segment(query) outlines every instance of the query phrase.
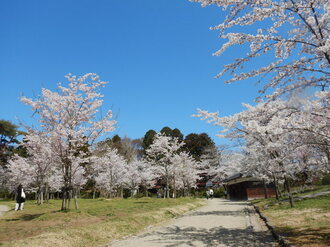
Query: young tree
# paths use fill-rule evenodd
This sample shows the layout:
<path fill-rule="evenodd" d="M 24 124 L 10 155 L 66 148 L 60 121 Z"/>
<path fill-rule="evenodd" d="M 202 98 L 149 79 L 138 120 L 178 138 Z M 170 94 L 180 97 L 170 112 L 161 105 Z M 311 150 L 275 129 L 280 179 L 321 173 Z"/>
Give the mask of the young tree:
<path fill-rule="evenodd" d="M 92 144 L 100 135 L 110 132 L 114 130 L 115 121 L 111 120 L 112 112 L 108 111 L 103 118 L 98 118 L 97 113 L 102 104 L 102 99 L 103 95 L 99 92 L 101 88 L 105 86 L 106 82 L 100 80 L 96 74 L 91 73 L 78 77 L 69 74 L 66 78 L 69 81 L 68 88 L 58 84 L 58 91 L 53 91 L 46 89 L 42 89 L 42 96 L 34 100 L 24 97 L 21 98 L 22 102 L 31 106 L 37 116 L 40 123 L 40 132 L 43 132 L 49 139 L 53 156 L 58 161 L 57 165 L 62 174 L 62 179 L 63 183 L 62 188 L 63 199 L 62 204 L 62 210 L 69 209 L 71 197 L 74 197 L 76 203 L 76 197 L 74 194 L 74 186 L 81 176 L 80 164 L 88 162 L 87 154 L 84 150 L 87 143 Z M 76 208 L 79 206 L 75 203 Z"/>
<path fill-rule="evenodd" d="M 204 6 L 212 4 L 222 7 L 225 12 L 226 16 L 222 23 L 212 28 L 220 31 L 220 37 L 229 40 L 213 55 L 218 56 L 233 46 L 240 45 L 242 51 L 246 50 L 246 54 L 230 63 L 224 66 L 223 70 L 216 76 L 219 77 L 227 73 L 233 76 L 225 82 L 229 83 L 250 78 L 255 78 L 266 81 L 263 88 L 260 92 L 265 93 L 267 89 L 277 89 L 272 93 L 272 97 L 276 97 L 282 94 L 309 86 L 320 86 L 324 88 L 330 85 L 330 2 L 326 0 L 253 0 L 248 1 L 226 0 L 189 0 L 195 2 L 200 2 Z M 263 57 L 262 66 L 250 70 L 246 69 L 251 63 L 259 61 Z M 237 28 L 241 26 L 246 28 Z"/>

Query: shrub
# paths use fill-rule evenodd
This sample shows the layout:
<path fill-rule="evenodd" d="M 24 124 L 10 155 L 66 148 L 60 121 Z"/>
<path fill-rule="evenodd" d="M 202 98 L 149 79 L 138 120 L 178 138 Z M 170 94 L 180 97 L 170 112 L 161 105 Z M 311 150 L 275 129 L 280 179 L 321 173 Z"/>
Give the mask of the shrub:
<path fill-rule="evenodd" d="M 321 182 L 322 185 L 330 185 L 330 174 L 325 175 L 322 179 Z"/>

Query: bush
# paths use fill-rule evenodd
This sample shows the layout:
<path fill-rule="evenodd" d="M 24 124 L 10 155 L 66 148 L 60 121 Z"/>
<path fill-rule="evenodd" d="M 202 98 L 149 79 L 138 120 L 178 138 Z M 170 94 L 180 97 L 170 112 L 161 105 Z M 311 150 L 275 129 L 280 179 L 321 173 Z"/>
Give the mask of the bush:
<path fill-rule="evenodd" d="M 321 182 L 322 185 L 330 185 L 330 174 L 325 175 L 322 179 Z"/>
<path fill-rule="evenodd" d="M 224 188 L 222 187 L 220 188 L 214 189 L 214 197 L 219 198 L 224 197 Z"/>

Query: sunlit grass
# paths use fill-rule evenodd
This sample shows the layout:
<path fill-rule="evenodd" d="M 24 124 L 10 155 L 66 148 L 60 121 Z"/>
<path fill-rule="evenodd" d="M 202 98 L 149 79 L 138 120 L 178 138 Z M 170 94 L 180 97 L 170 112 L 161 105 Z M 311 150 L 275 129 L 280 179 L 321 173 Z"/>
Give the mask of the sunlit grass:
<path fill-rule="evenodd" d="M 256 200 L 252 202 L 259 206 L 262 212 L 269 220 L 271 224 L 275 226 L 276 230 L 282 235 L 286 236 L 290 243 L 295 246 L 311 246 L 315 247 L 320 246 L 328 246 L 330 239 L 330 194 L 322 196 L 295 201 L 295 205 L 292 209 L 288 202 L 277 203 L 274 198 L 268 199 Z M 309 193 L 313 193 L 328 190 L 328 186 L 323 186 L 325 187 L 309 191 Z M 303 193 L 307 195 L 307 192 Z"/>
<path fill-rule="evenodd" d="M 146 198 L 138 199 L 79 199 L 79 210 L 70 210 L 66 212 L 60 212 L 61 200 L 52 200 L 42 205 L 37 205 L 32 201 L 27 202 L 23 211 L 10 211 L 4 216 L 0 218 L 0 245 L 5 246 L 55 246 L 59 247 L 64 246 L 97 246 L 110 242 L 111 240 L 135 233 L 142 230 L 149 225 L 158 223 L 174 217 L 192 209 L 202 204 L 201 200 L 189 198 L 168 199 Z M 14 208 L 14 201 L 0 201 L 0 204 Z"/>

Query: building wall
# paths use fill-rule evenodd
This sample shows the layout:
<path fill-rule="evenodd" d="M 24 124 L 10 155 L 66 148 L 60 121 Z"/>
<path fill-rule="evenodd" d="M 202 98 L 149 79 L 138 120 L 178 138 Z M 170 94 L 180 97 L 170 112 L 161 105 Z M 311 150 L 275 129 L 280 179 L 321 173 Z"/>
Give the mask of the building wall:
<path fill-rule="evenodd" d="M 232 200 L 249 200 L 262 198 L 266 198 L 264 185 L 262 181 L 244 181 L 242 182 L 229 185 L 228 186 L 228 190 L 229 198 Z M 273 197 L 276 195 L 275 188 L 274 190 L 273 185 L 270 184 L 268 185 L 267 186 L 267 196 L 269 197 Z"/>
<path fill-rule="evenodd" d="M 266 189 L 258 187 L 260 188 L 247 188 L 247 199 L 250 200 L 263 198 L 267 197 L 265 195 L 265 190 Z M 267 196 L 270 197 L 275 197 L 276 193 L 274 189 L 272 188 L 267 188 Z"/>
<path fill-rule="evenodd" d="M 237 183 L 228 186 L 228 190 L 229 198 L 232 200 L 247 200 L 248 198 L 247 199 L 246 183 Z"/>

